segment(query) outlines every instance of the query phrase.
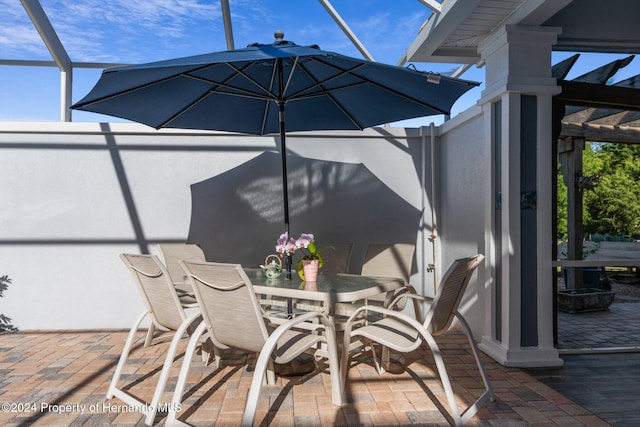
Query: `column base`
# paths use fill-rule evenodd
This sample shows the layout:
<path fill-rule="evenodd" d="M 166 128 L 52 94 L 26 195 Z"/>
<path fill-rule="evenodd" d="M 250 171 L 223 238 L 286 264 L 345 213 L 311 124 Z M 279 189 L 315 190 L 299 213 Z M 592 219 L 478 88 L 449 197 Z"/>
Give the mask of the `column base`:
<path fill-rule="evenodd" d="M 484 337 L 478 345 L 482 351 L 502 365 L 508 367 L 526 368 L 547 367 L 559 367 L 563 365 L 563 361 L 559 356 L 559 351 L 554 348 L 550 348 L 546 349 L 538 347 L 531 347 L 510 349 L 506 348 L 500 342 Z"/>

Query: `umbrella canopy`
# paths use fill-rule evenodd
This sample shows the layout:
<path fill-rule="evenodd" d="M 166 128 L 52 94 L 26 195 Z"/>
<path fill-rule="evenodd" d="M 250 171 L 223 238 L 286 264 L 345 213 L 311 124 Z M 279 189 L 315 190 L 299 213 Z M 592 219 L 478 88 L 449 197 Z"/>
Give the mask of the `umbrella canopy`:
<path fill-rule="evenodd" d="M 289 233 L 289 215 L 286 155 L 286 132 L 310 130 L 356 130 L 400 120 L 436 114 L 449 114 L 452 105 L 459 97 L 478 83 L 398 67 L 323 51 L 316 46 L 300 46 L 284 40 L 282 32 L 276 32 L 276 42 L 272 44 L 254 44 L 246 48 L 131 66 L 107 69 L 90 93 L 71 108 L 115 116 L 146 124 L 155 128 L 176 128 L 229 131 L 260 135 L 280 133 L 285 231 Z"/>
<path fill-rule="evenodd" d="M 452 104 L 463 94 L 478 83 L 437 75 L 322 51 L 316 46 L 300 46 L 284 40 L 268 45 L 255 44 L 243 49 L 213 53 L 146 64 L 107 69 L 90 93 L 71 108 L 115 116 L 146 124 L 155 128 L 177 128 L 230 131 L 259 135 L 292 131 L 360 129 L 400 120 L 436 114 L 449 114 Z M 278 115 L 286 108 L 286 120 Z"/>

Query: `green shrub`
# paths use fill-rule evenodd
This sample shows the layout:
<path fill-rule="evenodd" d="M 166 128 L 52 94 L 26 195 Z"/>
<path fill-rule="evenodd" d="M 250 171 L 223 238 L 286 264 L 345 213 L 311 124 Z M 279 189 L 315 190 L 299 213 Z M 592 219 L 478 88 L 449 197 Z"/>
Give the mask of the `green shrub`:
<path fill-rule="evenodd" d="M 12 323 L 12 319 L 8 317 L 3 314 L 0 314 L 0 332 L 6 332 L 4 331 L 14 332 L 19 330 Z M 9 284 L 11 284 L 11 279 L 6 275 L 0 277 L 0 297 L 4 297 L 4 293 L 8 288 Z"/>

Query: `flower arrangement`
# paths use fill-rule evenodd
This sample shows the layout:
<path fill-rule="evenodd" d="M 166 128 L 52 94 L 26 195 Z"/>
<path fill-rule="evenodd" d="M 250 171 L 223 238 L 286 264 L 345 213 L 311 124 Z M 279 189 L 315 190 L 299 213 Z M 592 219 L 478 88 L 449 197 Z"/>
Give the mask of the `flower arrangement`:
<path fill-rule="evenodd" d="M 304 260 L 318 260 L 318 268 L 320 268 L 324 265 L 324 261 L 320 253 L 329 247 L 318 248 L 315 242 L 314 235 L 309 233 L 302 233 L 298 239 L 296 239 L 289 237 L 288 233 L 283 233 L 279 238 L 277 242 L 276 251 L 284 255 L 291 255 L 299 249 L 303 255 L 296 265 L 298 274 L 303 281 L 304 279 L 304 275 L 303 268 Z"/>

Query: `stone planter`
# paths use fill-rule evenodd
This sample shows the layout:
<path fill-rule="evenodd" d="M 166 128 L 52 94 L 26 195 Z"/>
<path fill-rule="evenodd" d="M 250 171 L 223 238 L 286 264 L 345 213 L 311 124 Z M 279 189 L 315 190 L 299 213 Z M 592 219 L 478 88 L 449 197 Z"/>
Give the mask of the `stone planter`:
<path fill-rule="evenodd" d="M 615 296 L 615 292 L 592 288 L 585 288 L 574 290 L 561 290 L 557 291 L 557 306 L 559 310 L 570 313 L 588 312 L 595 311 L 607 310 L 609 306 L 613 303 Z"/>

